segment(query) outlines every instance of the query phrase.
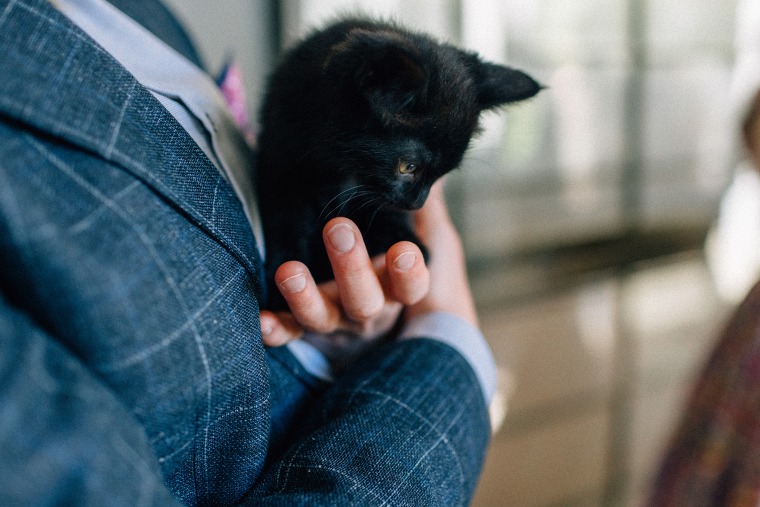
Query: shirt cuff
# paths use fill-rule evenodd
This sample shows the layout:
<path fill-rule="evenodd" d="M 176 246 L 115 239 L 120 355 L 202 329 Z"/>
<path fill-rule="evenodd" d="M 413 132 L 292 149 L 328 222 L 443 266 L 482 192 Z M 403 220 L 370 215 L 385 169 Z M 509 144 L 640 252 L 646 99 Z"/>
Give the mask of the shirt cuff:
<path fill-rule="evenodd" d="M 416 317 L 404 325 L 397 340 L 406 340 L 424 338 L 436 340 L 450 346 L 463 356 L 475 373 L 487 405 L 491 403 L 497 382 L 497 369 L 491 350 L 480 330 L 461 317 L 447 312 L 432 312 Z M 332 368 L 325 356 L 309 343 L 302 340 L 294 340 L 286 345 L 310 375 L 331 383 L 334 379 Z"/>
<path fill-rule="evenodd" d="M 286 345 L 302 366 L 307 372 L 317 378 L 327 382 L 333 382 L 334 380 L 332 367 L 326 358 L 317 348 L 305 341 L 300 339 L 291 341 Z"/>
<path fill-rule="evenodd" d="M 445 312 L 431 312 L 414 318 L 406 324 L 402 330 L 398 339 L 403 340 L 419 338 L 426 338 L 436 340 L 451 346 L 465 358 L 475 372 L 479 382 L 487 405 L 491 402 L 497 384 L 497 368 L 491 351 L 481 331 L 466 320 L 456 315 Z"/>

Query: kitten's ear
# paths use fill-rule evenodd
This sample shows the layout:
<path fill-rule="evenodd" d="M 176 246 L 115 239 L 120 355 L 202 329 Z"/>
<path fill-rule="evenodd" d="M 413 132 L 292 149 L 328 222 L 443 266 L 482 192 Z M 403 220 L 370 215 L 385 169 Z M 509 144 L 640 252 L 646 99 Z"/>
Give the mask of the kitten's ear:
<path fill-rule="evenodd" d="M 335 48 L 331 60 L 330 66 L 351 73 L 354 83 L 370 104 L 378 113 L 394 115 L 412 112 L 418 104 L 423 103 L 427 94 L 428 70 L 415 47 L 398 34 L 390 32 L 355 29 L 349 35 L 346 41 Z"/>
<path fill-rule="evenodd" d="M 482 109 L 489 109 L 497 106 L 522 100 L 532 97 L 538 93 L 542 88 L 533 78 L 518 70 L 499 65 L 480 61 L 475 72 L 478 85 L 478 101 Z"/>

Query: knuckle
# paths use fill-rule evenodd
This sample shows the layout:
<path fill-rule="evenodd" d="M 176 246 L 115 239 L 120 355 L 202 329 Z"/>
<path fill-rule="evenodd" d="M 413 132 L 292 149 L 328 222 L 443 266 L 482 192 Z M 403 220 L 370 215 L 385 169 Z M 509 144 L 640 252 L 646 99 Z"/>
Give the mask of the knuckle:
<path fill-rule="evenodd" d="M 349 312 L 349 315 L 351 319 L 357 322 L 366 322 L 373 319 L 379 315 L 382 310 L 383 306 L 382 302 L 378 303 L 374 301 L 365 300 L 360 302 L 352 307 Z"/>
<path fill-rule="evenodd" d="M 326 308 L 322 304 L 307 309 L 303 312 L 295 316 L 302 326 L 310 331 L 321 334 L 330 333 L 336 330 L 338 325 L 337 318 Z"/>
<path fill-rule="evenodd" d="M 323 321 L 319 321 L 314 323 L 314 325 L 308 327 L 309 330 L 315 333 L 322 334 L 326 334 L 331 333 L 337 330 L 337 326 L 335 323 Z"/>

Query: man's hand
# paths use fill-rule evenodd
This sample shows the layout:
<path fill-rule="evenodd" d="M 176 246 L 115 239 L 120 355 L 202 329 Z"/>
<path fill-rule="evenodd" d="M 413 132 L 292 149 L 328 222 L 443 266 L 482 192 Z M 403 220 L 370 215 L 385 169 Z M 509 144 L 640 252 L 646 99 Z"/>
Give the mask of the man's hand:
<path fill-rule="evenodd" d="M 463 249 L 460 238 L 449 216 L 444 199 L 442 181 L 432 187 L 427 203 L 414 214 L 415 230 L 430 252 L 430 267 L 426 266 L 419 248 L 411 242 L 400 242 L 392 246 L 385 255 L 370 260 L 358 228 L 347 218 L 336 218 L 327 223 L 323 233 L 325 244 L 335 275 L 335 280 L 317 285 L 304 264 L 295 261 L 284 263 L 277 271 L 275 280 L 291 311 L 276 314 L 262 310 L 261 321 L 264 344 L 277 347 L 301 336 L 318 348 L 334 363 L 349 359 L 392 328 L 403 310 L 405 321 L 430 312 L 448 312 L 463 318 L 478 327 L 478 319 L 467 276 Z"/>
<path fill-rule="evenodd" d="M 430 274 L 430 288 L 424 298 L 406 309 L 405 318 L 408 320 L 422 314 L 434 312 L 447 312 L 463 318 L 478 328 L 478 318 L 467 274 L 464 252 L 460 236 L 451 220 L 445 203 L 442 182 L 440 181 L 434 185 L 424 206 L 414 214 L 415 232 L 430 252 L 430 262 L 428 266 Z"/>
<path fill-rule="evenodd" d="M 270 346 L 279 346 L 304 335 L 305 331 L 322 335 L 321 345 L 329 343 L 331 333 L 339 337 L 335 347 L 345 347 L 347 335 L 360 346 L 382 336 L 393 327 L 404 307 L 418 302 L 428 293 L 429 275 L 419 248 L 411 242 L 400 242 L 392 246 L 385 255 L 370 259 L 358 228 L 349 219 L 340 217 L 327 222 L 323 234 L 326 249 L 335 275 L 335 280 L 317 285 L 305 265 L 295 261 L 285 263 L 276 271 L 275 282 L 292 312 L 275 314 L 268 311 L 261 311 L 261 324 L 264 344 Z"/>

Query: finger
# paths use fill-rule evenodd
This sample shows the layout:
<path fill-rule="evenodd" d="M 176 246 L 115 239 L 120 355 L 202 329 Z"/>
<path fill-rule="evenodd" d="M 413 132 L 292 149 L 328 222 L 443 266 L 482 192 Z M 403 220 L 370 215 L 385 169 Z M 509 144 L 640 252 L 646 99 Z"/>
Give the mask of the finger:
<path fill-rule="evenodd" d="M 410 242 L 403 241 L 395 244 L 389 249 L 385 258 L 386 265 L 385 274 L 387 281 L 386 290 L 390 298 L 405 305 L 411 305 L 420 301 L 428 292 L 430 285 L 430 274 L 425 264 L 423 255 L 418 246 Z"/>
<path fill-rule="evenodd" d="M 304 333 L 303 328 L 295 321 L 291 315 L 285 313 L 275 314 L 269 311 L 263 310 L 260 315 L 260 320 L 262 332 L 262 340 L 265 346 L 274 347 L 278 347 L 284 345 L 293 340 L 301 338 Z"/>
<path fill-rule="evenodd" d="M 369 320 L 381 311 L 385 301 L 383 289 L 373 267 L 360 233 L 355 224 L 346 218 L 338 217 L 327 223 L 324 229 L 323 236 L 326 248 L 333 270 L 342 306 L 347 317 L 351 320 L 359 322 Z"/>
<path fill-rule="evenodd" d="M 328 333 L 333 331 L 337 328 L 340 318 L 340 311 L 336 304 L 327 297 L 316 284 L 307 267 L 302 263 L 295 261 L 285 263 L 279 267 L 275 274 L 275 283 L 286 301 L 293 317 L 304 329 L 319 333 Z"/>

